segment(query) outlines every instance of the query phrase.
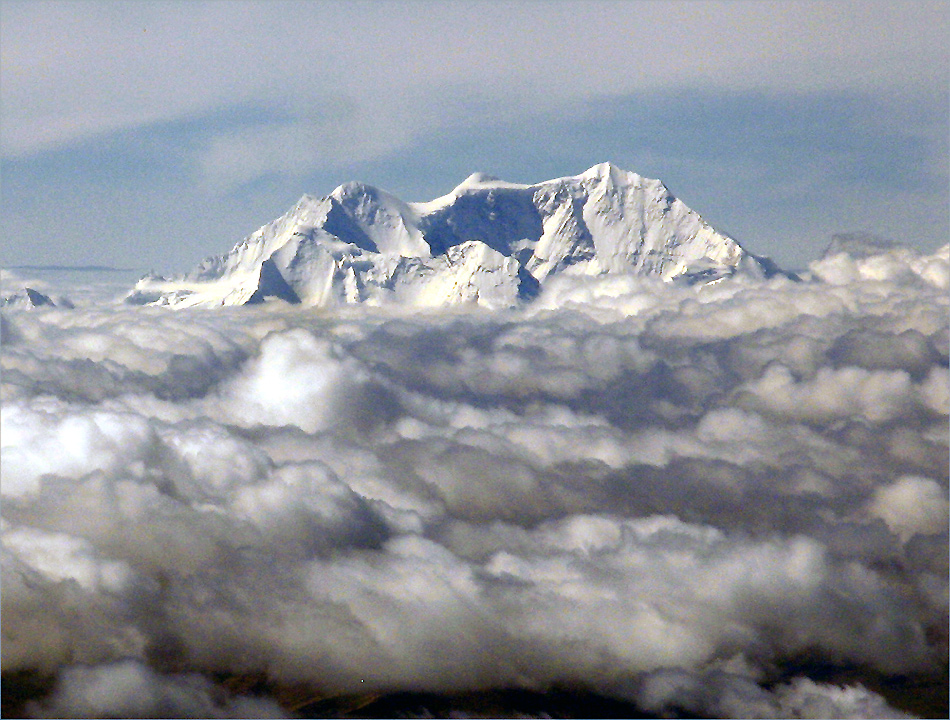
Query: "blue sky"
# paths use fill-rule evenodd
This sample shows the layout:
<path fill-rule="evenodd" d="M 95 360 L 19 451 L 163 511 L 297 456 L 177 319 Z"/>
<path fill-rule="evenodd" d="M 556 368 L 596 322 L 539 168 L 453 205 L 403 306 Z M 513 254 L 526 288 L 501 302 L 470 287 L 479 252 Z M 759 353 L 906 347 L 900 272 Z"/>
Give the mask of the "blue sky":
<path fill-rule="evenodd" d="M 0 2 L 0 127 L 2 264 L 103 264 L 176 272 L 221 251 L 285 211 L 304 193 L 323 195 L 349 179 L 384 187 L 406 200 L 426 200 L 446 192 L 476 169 L 524 183 L 579 173 L 603 159 L 662 181 L 687 204 L 752 250 L 798 268 L 820 253 L 833 233 L 864 230 L 929 250 L 949 239 L 948 140 L 950 133 L 950 9 L 947 3 L 589 2 L 257 2 Z"/>

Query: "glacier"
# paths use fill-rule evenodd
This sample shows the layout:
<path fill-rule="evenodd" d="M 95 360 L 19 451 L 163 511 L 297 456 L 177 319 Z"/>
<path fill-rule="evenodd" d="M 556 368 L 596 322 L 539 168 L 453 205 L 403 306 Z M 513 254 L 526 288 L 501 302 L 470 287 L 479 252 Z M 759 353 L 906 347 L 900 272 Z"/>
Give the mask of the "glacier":
<path fill-rule="evenodd" d="M 493 309 L 506 308 L 534 298 L 549 279 L 559 275 L 590 276 L 628 274 L 695 283 L 711 283 L 736 275 L 763 278 L 782 272 L 770 259 L 749 253 L 737 241 L 714 228 L 669 191 L 661 181 L 640 176 L 605 161 L 580 174 L 529 185 L 506 182 L 482 173 L 473 173 L 448 194 L 428 202 L 405 202 L 381 189 L 357 182 L 344 183 L 326 197 L 303 196 L 290 211 L 238 242 L 230 252 L 206 259 L 186 275 L 168 278 L 150 274 L 137 282 L 125 302 L 176 307 L 246 305 L 273 299 L 308 306 L 328 306 L 353 303 L 431 307 L 469 303 Z"/>

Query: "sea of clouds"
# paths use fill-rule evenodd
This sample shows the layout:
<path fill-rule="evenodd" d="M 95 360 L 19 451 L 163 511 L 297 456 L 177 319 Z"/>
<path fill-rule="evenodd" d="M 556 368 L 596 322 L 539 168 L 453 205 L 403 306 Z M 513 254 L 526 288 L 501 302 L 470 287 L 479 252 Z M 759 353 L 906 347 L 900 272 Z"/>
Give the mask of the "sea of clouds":
<path fill-rule="evenodd" d="M 908 717 L 878 689 L 894 678 L 946 677 L 948 590 L 948 249 L 930 256 L 898 249 L 862 259 L 838 253 L 812 265 L 805 282 L 735 280 L 699 288 L 621 277 L 554 280 L 533 305 L 505 312 L 458 309 L 417 312 L 366 308 L 304 309 L 284 305 L 181 311 L 86 301 L 71 309 L 4 310 L 2 318 L 2 664 L 5 679 L 29 671 L 50 682 L 20 709 L 33 716 L 118 716 L 279 717 L 293 714 L 279 694 L 243 692 L 222 679 L 263 675 L 270 687 L 305 687 L 320 698 L 414 691 L 577 688 L 630 703 L 646 713 L 740 717 Z"/>

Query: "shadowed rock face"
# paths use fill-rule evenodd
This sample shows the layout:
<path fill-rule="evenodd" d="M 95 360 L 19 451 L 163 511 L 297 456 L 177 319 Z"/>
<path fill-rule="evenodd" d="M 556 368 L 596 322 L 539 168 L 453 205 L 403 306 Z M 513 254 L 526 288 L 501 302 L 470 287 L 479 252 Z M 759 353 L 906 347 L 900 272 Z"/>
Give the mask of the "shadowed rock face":
<path fill-rule="evenodd" d="M 443 253 L 450 248 L 470 240 L 480 240 L 502 254 L 511 255 L 513 247 L 522 239 L 536 240 L 543 234 L 542 213 L 534 201 L 534 194 L 531 189 L 500 189 L 489 186 L 485 188 L 472 189 L 459 194 L 451 204 L 425 216 L 420 224 L 427 242 L 433 253 Z"/>
<path fill-rule="evenodd" d="M 275 297 L 292 304 L 299 304 L 300 300 L 293 288 L 287 283 L 272 259 L 268 258 L 261 266 L 258 288 L 252 296 L 247 300 L 247 304 L 259 303 L 270 297 Z"/>
<path fill-rule="evenodd" d="M 534 298 L 548 279 L 559 275 L 592 276 L 628 274 L 705 284 L 736 275 L 767 277 L 781 271 L 767 259 L 748 254 L 735 240 L 715 230 L 660 183 L 604 163 L 578 175 L 530 185 L 507 183 L 476 172 L 447 195 L 427 203 L 406 203 L 383 191 L 360 183 L 346 183 L 324 198 L 303 197 L 291 211 L 240 242 L 228 254 L 208 259 L 181 279 L 145 278 L 136 285 L 128 302 L 188 306 L 243 305 L 274 297 L 311 306 L 356 303 L 437 306 L 470 302 L 496 309 Z"/>

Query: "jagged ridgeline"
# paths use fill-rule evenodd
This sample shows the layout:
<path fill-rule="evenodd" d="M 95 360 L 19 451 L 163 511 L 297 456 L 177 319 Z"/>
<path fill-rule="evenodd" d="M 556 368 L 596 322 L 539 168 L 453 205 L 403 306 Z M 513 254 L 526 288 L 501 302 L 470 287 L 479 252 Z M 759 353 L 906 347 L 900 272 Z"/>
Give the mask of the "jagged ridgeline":
<path fill-rule="evenodd" d="M 289 212 L 241 241 L 227 254 L 209 258 L 185 276 L 170 278 L 147 276 L 138 282 L 126 301 L 176 306 L 215 306 L 257 303 L 271 298 L 312 306 L 353 303 L 437 306 L 469 302 L 500 309 L 534 298 L 547 280 L 560 274 L 590 276 L 621 272 L 658 277 L 665 281 L 710 282 L 740 274 L 763 278 L 780 271 L 768 259 L 752 255 L 672 195 L 663 183 L 602 163 L 577 176 L 560 178 L 532 185 L 513 184 L 476 172 L 445 196 L 423 203 L 407 203 L 382 190 L 360 183 L 345 183 L 323 199 L 305 195 Z"/>

